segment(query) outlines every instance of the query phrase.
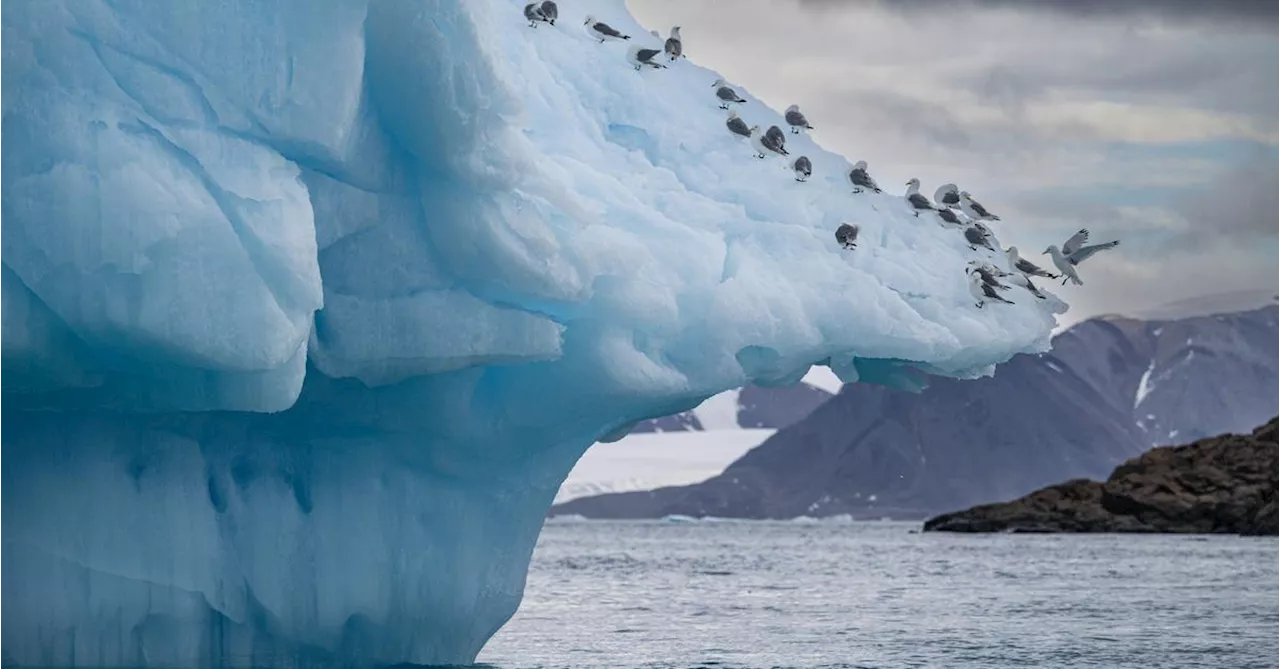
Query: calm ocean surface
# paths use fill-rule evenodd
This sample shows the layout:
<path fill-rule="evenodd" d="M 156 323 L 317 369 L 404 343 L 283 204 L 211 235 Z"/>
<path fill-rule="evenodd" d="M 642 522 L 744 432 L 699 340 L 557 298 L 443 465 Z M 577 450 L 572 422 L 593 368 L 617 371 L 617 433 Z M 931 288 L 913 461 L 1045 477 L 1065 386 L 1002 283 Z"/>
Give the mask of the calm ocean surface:
<path fill-rule="evenodd" d="M 1209 669 L 1278 667 L 1278 544 L 1277 538 L 1139 536 L 957 535 L 912 533 L 917 523 L 690 522 L 548 522 L 535 551 L 522 608 L 483 651 L 478 661 L 507 669 L 635 667 L 920 667 L 996 669 L 1006 667 L 1204 668 Z"/>

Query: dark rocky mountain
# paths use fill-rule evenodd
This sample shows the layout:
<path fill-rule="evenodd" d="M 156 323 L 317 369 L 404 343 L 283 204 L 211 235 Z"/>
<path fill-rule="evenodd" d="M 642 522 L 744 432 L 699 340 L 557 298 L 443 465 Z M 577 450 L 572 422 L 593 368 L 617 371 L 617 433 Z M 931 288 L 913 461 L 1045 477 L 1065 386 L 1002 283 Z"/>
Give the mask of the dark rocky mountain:
<path fill-rule="evenodd" d="M 970 381 L 936 379 L 919 395 L 863 384 L 850 385 L 803 420 L 783 429 L 709 480 L 699 484 L 578 499 L 553 508 L 551 513 L 616 518 L 647 518 L 674 515 L 768 518 L 848 514 L 858 517 L 921 518 L 940 511 L 1011 498 L 1067 478 L 1103 478 L 1118 463 L 1153 446 L 1251 428 L 1277 412 L 1277 308 L 1273 305 L 1244 312 L 1161 321 L 1108 317 L 1084 321 L 1056 337 L 1050 354 L 1018 356 L 999 367 L 993 377 Z"/>
<path fill-rule="evenodd" d="M 930 519 L 924 525 L 924 531 L 975 532 L 1096 532 L 1227 533 L 1253 535 L 1277 535 L 1277 493 L 1278 477 L 1277 418 L 1247 435 L 1228 434 L 1206 438 L 1184 446 L 1164 446 L 1149 451 L 1118 466 L 1105 482 L 1077 479 L 1050 486 L 1013 501 L 984 505 Z"/>

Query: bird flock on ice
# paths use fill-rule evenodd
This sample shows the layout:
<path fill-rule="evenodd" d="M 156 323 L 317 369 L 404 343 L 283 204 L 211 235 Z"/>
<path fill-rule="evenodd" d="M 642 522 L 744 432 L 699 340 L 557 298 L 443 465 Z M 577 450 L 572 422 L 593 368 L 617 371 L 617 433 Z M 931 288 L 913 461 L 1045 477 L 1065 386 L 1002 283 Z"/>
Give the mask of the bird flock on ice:
<path fill-rule="evenodd" d="M 1050 245 L 1041 255 L 1049 255 L 1057 274 L 1049 272 L 1020 256 L 1016 245 L 1003 250 L 1011 271 L 1005 271 L 982 259 L 969 260 L 966 269 L 970 292 L 978 309 L 991 302 L 1013 304 L 1007 292 L 1017 285 L 1036 299 L 1046 299 L 1046 295 L 1031 281 L 1034 276 L 1083 286 L 1076 267 L 1098 252 L 1119 246 L 1118 240 L 1088 245 L 1089 231 L 1081 228 L 1060 246 Z M 934 215 L 942 227 L 960 232 L 973 252 L 999 254 L 999 246 L 994 234 L 985 222 L 1002 220 L 965 191 L 950 182 L 935 190 L 933 202 L 919 192 L 920 180 L 913 178 L 907 182 L 903 198 L 908 209 L 918 219 L 923 211 Z M 811 160 L 803 155 L 790 159 L 791 154 L 786 148 L 786 133 L 776 124 L 762 131 L 758 125 L 748 125 L 731 106 L 747 102 L 722 78 L 710 84 L 720 108 L 727 111 L 726 127 L 730 133 L 749 142 L 757 159 L 764 159 L 772 155 L 788 158 L 797 182 L 806 182 L 814 171 Z M 632 44 L 625 57 L 637 72 L 645 68 L 662 69 L 684 56 L 680 26 L 675 26 L 659 49 Z M 545 22 L 553 26 L 558 18 L 558 4 L 552 0 L 525 4 L 523 12 L 531 28 Z M 633 38 L 588 14 L 583 23 L 587 34 L 602 44 L 608 41 L 629 41 Z M 868 171 L 867 162 L 859 160 L 847 175 L 854 194 L 883 191 Z M 815 129 L 795 104 L 784 111 L 783 119 L 792 134 L 806 133 Z M 851 251 L 857 248 L 859 226 L 854 223 L 841 223 L 834 232 L 840 248 Z M 650 31 L 653 37 L 663 40 L 657 31 Z"/>

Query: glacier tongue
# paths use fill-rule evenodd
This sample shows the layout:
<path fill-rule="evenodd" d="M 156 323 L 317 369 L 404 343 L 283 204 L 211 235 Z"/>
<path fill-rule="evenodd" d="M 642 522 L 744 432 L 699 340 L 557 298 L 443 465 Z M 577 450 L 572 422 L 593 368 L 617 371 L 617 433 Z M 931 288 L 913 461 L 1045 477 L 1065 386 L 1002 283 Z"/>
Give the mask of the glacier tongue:
<path fill-rule="evenodd" d="M 530 552 L 554 492 L 587 445 L 644 418 L 684 410 L 729 387 L 796 380 L 816 361 L 863 381 L 912 385 L 903 368 L 964 377 L 982 374 L 1015 353 L 1045 349 L 1059 302 L 973 309 L 963 271 L 972 254 L 960 236 L 908 211 L 899 195 L 850 194 L 847 160 L 788 134 L 788 148 L 813 160 L 814 178 L 797 184 L 781 159 L 756 160 L 727 130 L 709 85 L 718 75 L 683 59 L 665 71 L 634 72 L 625 61 L 625 45 L 596 43 L 581 30 L 587 12 L 644 42 L 649 36 L 617 0 L 563 2 L 558 25 L 528 29 L 517 2 L 306 0 L 154 3 L 147 0 L 53 0 L 6 5 L 3 15 L 3 365 L 4 661 L 41 666 L 260 666 L 325 663 L 468 662 L 518 605 Z M 750 123 L 783 125 L 778 113 L 751 97 L 739 112 Z M 847 220 L 863 228 L 856 252 L 838 250 L 832 232 Z"/>

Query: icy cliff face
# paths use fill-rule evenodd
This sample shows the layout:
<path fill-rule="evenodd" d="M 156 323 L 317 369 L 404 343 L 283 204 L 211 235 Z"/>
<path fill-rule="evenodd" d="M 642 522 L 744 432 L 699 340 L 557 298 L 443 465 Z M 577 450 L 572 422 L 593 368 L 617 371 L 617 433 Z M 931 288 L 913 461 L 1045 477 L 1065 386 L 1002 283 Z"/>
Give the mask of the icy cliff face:
<path fill-rule="evenodd" d="M 845 379 L 897 383 L 901 364 L 970 377 L 1017 352 L 1046 347 L 1053 314 L 1027 297 L 1015 306 L 974 310 L 962 272 L 971 250 L 926 215 L 914 220 L 897 195 L 850 195 L 846 161 L 801 137 L 787 137 L 790 151 L 813 159 L 814 178 L 797 184 L 779 160 L 758 161 L 726 131 L 709 86 L 717 75 L 683 60 L 667 71 L 633 72 L 619 44 L 596 44 L 580 28 L 587 12 L 644 42 L 648 38 L 618 0 L 564 3 L 558 25 L 528 29 L 517 2 L 284 0 L 269 3 L 126 0 L 6 2 L 3 12 L 3 482 L 3 658 L 28 665 L 263 665 L 304 662 L 467 662 L 515 609 L 536 533 L 559 483 L 588 444 L 622 434 L 636 420 L 683 410 L 728 387 L 797 381 L 811 363 L 828 361 Z M 831 234 L 845 220 L 863 226 L 858 251 L 841 252 Z M 781 123 L 778 113 L 752 99 L 739 113 L 751 123 Z"/>

